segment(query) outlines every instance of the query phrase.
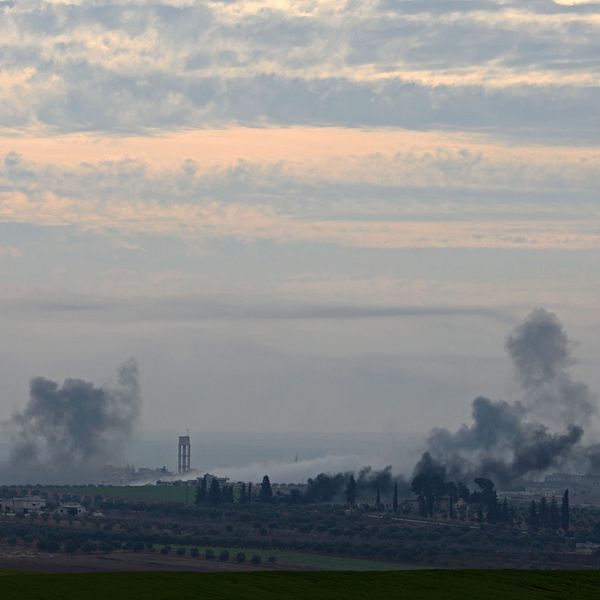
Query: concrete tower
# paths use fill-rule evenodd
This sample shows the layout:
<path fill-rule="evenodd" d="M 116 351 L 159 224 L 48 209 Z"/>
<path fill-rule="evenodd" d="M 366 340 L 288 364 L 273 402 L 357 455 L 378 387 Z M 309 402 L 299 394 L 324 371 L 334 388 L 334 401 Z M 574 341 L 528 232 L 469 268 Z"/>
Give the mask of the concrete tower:
<path fill-rule="evenodd" d="M 184 436 L 179 436 L 178 453 L 178 474 L 189 472 L 191 469 L 191 448 L 190 435 Z"/>

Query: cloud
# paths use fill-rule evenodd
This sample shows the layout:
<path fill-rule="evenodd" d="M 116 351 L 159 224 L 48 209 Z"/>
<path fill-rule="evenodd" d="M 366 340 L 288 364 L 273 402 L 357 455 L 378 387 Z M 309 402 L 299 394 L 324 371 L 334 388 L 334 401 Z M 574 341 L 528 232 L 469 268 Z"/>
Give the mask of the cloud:
<path fill-rule="evenodd" d="M 136 156 L 111 160 L 54 162 L 42 156 L 60 155 L 66 145 L 75 156 L 80 147 L 83 155 L 103 147 L 93 140 L 72 142 L 64 139 L 42 144 L 34 153 L 38 160 L 30 161 L 14 151 L 5 154 L 0 169 L 0 215 L 5 223 L 67 228 L 114 237 L 134 248 L 137 238 L 152 236 L 171 237 L 189 242 L 201 240 L 271 241 L 277 243 L 317 243 L 366 248 L 516 248 L 596 248 L 600 243 L 600 232 L 589 217 L 596 212 L 595 185 L 600 156 L 596 150 L 516 148 L 446 139 L 431 145 L 427 135 L 398 147 L 403 135 L 369 139 L 370 133 L 348 135 L 343 131 L 299 130 L 269 149 L 269 134 L 264 134 L 265 159 L 203 162 L 204 150 L 197 157 L 176 159 L 178 138 L 155 140 L 151 160 Z M 285 152 L 310 134 L 317 139 L 338 136 L 338 151 L 326 151 L 307 157 L 292 150 L 287 161 Z M 370 153 L 344 154 L 343 142 L 347 139 L 358 146 L 363 138 Z M 156 163 L 161 151 L 171 159 L 165 166 Z M 190 138 L 206 144 L 212 139 L 208 133 L 204 142 L 199 134 Z M 120 156 L 128 156 L 128 143 L 124 143 Z M 235 131 L 229 138 L 235 144 Z"/>
<path fill-rule="evenodd" d="M 343 2 L 150 2 L 125 3 L 106 0 L 93 3 L 27 2 L 3 5 L 0 26 L 3 55 L 3 74 L 0 80 L 0 125 L 6 132 L 64 131 L 141 132 L 249 123 L 255 126 L 303 124 L 492 131 L 499 135 L 598 140 L 599 131 L 590 115 L 597 114 L 600 75 L 596 69 L 600 16 L 593 6 L 560 6 L 552 2 L 371 2 L 359 4 Z"/>

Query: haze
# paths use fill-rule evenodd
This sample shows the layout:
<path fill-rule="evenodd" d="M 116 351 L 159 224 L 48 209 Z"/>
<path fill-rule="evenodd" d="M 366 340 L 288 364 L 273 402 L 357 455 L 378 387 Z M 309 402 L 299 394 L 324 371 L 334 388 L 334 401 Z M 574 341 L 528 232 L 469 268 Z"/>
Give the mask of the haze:
<path fill-rule="evenodd" d="M 505 337 L 537 306 L 557 314 L 570 336 L 573 377 L 600 391 L 598 324 L 600 216 L 597 194 L 600 163 L 600 5 L 580 2 L 329 1 L 185 2 L 16 2 L 0 2 L 0 419 L 7 420 L 28 403 L 30 377 L 79 378 L 105 384 L 128 357 L 137 359 L 143 404 L 135 435 L 140 439 L 184 432 L 344 433 L 363 432 L 393 439 L 441 425 L 453 430 L 469 419 L 472 399 L 482 394 L 496 400 L 516 394 L 512 365 L 505 352 Z"/>

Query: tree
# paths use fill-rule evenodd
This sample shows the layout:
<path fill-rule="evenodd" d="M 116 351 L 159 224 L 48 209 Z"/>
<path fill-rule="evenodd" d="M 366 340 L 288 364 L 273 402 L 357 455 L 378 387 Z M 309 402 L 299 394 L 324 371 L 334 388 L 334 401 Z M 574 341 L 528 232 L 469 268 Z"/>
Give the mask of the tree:
<path fill-rule="evenodd" d="M 239 498 L 238 502 L 241 504 L 246 503 L 247 499 L 246 484 L 244 483 L 243 482 L 240 488 Z"/>
<path fill-rule="evenodd" d="M 547 500 L 545 496 L 543 496 L 540 501 L 538 507 L 538 519 L 540 527 L 549 527 L 549 520 L 548 505 Z"/>
<path fill-rule="evenodd" d="M 429 515 L 428 514 L 427 504 L 424 496 L 420 495 L 419 494 L 418 501 L 418 508 L 419 516 L 425 518 Z"/>
<path fill-rule="evenodd" d="M 233 486 L 231 485 L 224 485 L 221 490 L 221 501 L 225 503 L 233 503 Z"/>
<path fill-rule="evenodd" d="M 206 501 L 207 497 L 207 475 L 205 474 L 200 483 L 196 489 L 195 504 L 198 505 Z"/>
<path fill-rule="evenodd" d="M 379 511 L 382 509 L 381 499 L 380 494 L 380 490 L 379 485 L 377 485 L 376 490 L 376 510 Z"/>
<path fill-rule="evenodd" d="M 426 515 L 433 516 L 435 501 L 440 499 L 444 493 L 444 479 L 441 474 L 434 472 L 421 472 L 413 480 L 411 486 L 414 493 L 418 495 L 419 499 L 419 505 L 421 508 L 421 498 L 423 499 L 426 507 Z"/>
<path fill-rule="evenodd" d="M 557 501 L 555 496 L 552 496 L 548 509 L 548 525 L 551 529 L 555 530 L 559 529 L 560 525 L 560 513 L 558 507 Z"/>
<path fill-rule="evenodd" d="M 561 528 L 565 531 L 569 530 L 570 522 L 570 518 L 569 495 L 569 491 L 567 488 L 564 493 L 562 498 L 560 512 Z"/>
<path fill-rule="evenodd" d="M 462 498 L 467 504 L 470 500 L 471 493 L 467 485 L 460 481 L 457 485 L 457 492 L 458 498 Z"/>
<path fill-rule="evenodd" d="M 213 477 L 211 481 L 210 486 L 208 493 L 208 500 L 210 504 L 215 505 L 220 504 L 221 500 L 221 491 L 219 482 L 217 478 Z"/>
<path fill-rule="evenodd" d="M 250 503 L 252 502 L 252 483 L 251 481 L 248 485 L 247 498 L 247 502 Z"/>
<path fill-rule="evenodd" d="M 539 520 L 537 506 L 535 501 L 532 501 L 529 508 L 528 517 L 528 525 L 532 528 L 536 528 L 539 524 Z"/>
<path fill-rule="evenodd" d="M 398 512 L 398 487 L 397 480 L 394 485 L 394 487 L 392 503 L 393 512 L 396 513 Z"/>
<path fill-rule="evenodd" d="M 345 491 L 345 495 L 347 503 L 351 506 L 356 506 L 356 500 L 357 490 L 356 481 L 353 475 L 351 475 L 347 483 Z"/>
<path fill-rule="evenodd" d="M 480 502 L 477 506 L 477 521 L 480 523 L 482 523 L 484 519 L 483 510 L 483 506 Z"/>
<path fill-rule="evenodd" d="M 259 495 L 260 502 L 272 502 L 273 494 L 269 478 L 266 474 L 263 478 Z"/>
<path fill-rule="evenodd" d="M 504 498 L 503 502 L 502 503 L 500 514 L 500 520 L 505 523 L 510 523 L 511 519 L 510 508 L 507 498 Z"/>

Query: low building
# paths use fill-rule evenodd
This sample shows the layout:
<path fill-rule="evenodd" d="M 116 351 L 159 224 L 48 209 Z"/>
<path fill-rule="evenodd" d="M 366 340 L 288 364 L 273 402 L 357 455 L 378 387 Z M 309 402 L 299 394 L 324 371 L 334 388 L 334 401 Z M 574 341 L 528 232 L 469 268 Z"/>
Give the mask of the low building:
<path fill-rule="evenodd" d="M 46 499 L 39 496 L 23 496 L 0 500 L 0 509 L 3 514 L 36 514 L 45 509 L 46 505 Z"/>

